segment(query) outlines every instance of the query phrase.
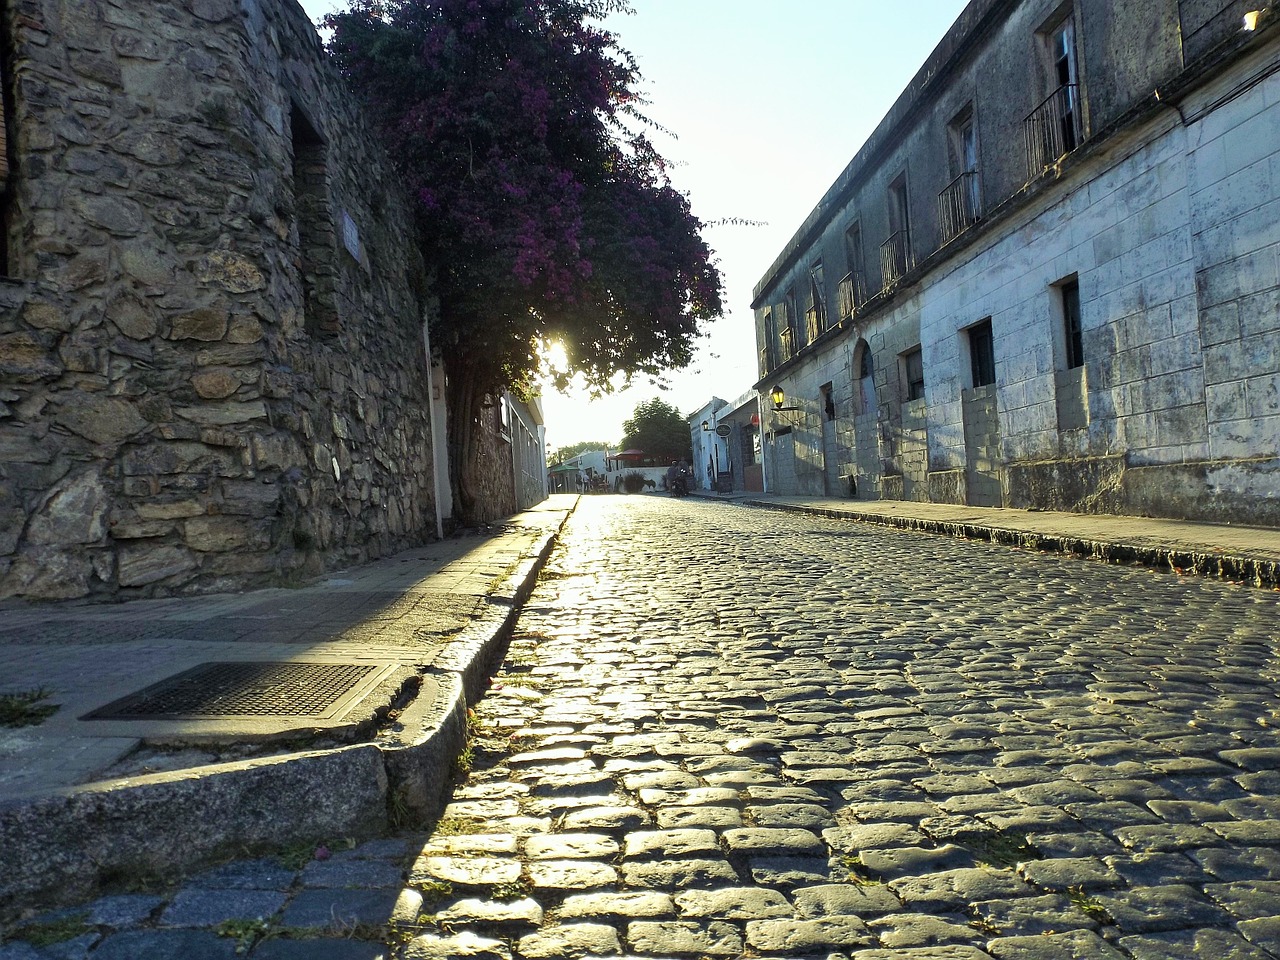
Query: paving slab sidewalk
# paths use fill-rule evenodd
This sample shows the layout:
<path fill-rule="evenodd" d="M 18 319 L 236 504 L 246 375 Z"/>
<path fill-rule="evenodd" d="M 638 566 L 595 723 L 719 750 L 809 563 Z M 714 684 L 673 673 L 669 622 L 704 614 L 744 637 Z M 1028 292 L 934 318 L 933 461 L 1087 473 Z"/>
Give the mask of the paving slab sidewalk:
<path fill-rule="evenodd" d="M 1075 554 L 1109 562 L 1143 564 L 1181 574 L 1207 575 L 1269 587 L 1280 585 L 1280 529 L 1154 518 L 896 501 L 862 501 L 749 494 L 719 495 L 703 491 L 700 495 L 712 499 L 728 499 L 751 505 L 888 525 L 905 529 L 985 540 L 1023 548 Z"/>
<path fill-rule="evenodd" d="M 73 898 L 106 876 L 123 871 L 173 869 L 243 845 L 297 842 L 318 835 L 374 835 L 399 813 L 426 811 L 442 797 L 451 761 L 465 737 L 466 705 L 477 698 L 492 659 L 578 497 L 561 494 L 493 526 L 326 576 L 303 587 L 107 604 L 67 603 L 0 605 L 0 694 L 41 690 L 58 710 L 37 725 L 0 728 L 0 902 L 16 903 L 56 891 L 59 898 Z M 205 664 L 248 664 L 250 673 L 278 663 L 311 676 L 360 676 L 354 687 L 335 686 L 340 709 L 319 709 L 289 688 L 260 706 L 203 707 L 201 716 L 94 719 L 87 716 L 145 688 Z"/>

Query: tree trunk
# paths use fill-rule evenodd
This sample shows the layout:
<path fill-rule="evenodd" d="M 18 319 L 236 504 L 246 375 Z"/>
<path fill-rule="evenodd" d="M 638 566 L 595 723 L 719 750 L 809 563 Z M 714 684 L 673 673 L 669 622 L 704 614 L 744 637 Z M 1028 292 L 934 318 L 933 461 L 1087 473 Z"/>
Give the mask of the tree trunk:
<path fill-rule="evenodd" d="M 477 425 L 484 394 L 477 389 L 474 378 L 464 366 L 447 367 L 448 376 L 446 393 L 449 425 L 450 482 L 462 525 L 474 525 L 483 521 L 477 508 L 481 499 L 477 475 Z"/>

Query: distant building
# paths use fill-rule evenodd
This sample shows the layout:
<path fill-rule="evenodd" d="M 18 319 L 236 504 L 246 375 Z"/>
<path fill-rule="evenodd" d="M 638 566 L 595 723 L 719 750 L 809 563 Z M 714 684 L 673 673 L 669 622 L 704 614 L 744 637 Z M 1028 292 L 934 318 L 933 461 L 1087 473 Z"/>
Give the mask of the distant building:
<path fill-rule="evenodd" d="M 715 397 L 689 417 L 695 469 L 699 487 L 727 492 L 764 492 L 758 394 L 753 388 L 731 402 Z"/>
<path fill-rule="evenodd" d="M 1270 6 L 1214 0 L 1074 0 L 973 0 L 756 287 L 754 298 L 768 488 L 777 492 L 1127 513 L 1280 524 L 1280 99 L 1280 26 Z"/>

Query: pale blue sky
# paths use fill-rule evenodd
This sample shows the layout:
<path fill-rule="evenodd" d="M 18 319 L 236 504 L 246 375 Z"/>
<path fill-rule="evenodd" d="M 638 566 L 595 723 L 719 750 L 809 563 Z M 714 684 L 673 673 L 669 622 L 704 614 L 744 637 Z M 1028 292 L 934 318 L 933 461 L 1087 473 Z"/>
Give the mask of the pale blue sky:
<path fill-rule="evenodd" d="M 618 441 L 622 424 L 638 403 L 657 395 L 689 414 L 715 395 L 729 401 L 751 387 L 756 378 L 756 350 L 750 300 L 753 287 L 910 80 L 966 4 L 964 0 L 916 0 L 901 7 L 885 0 L 632 0 L 636 13 L 608 23 L 639 62 L 651 117 L 679 138 L 655 137 L 659 151 L 679 165 L 671 173 L 676 186 L 689 194 L 694 213 L 707 222 L 732 217 L 765 222 L 765 227 L 713 227 L 704 234 L 717 255 L 726 285 L 726 316 L 711 326 L 690 369 L 670 374 L 670 388 L 663 393 L 643 380 L 624 392 L 592 402 L 583 395 L 543 397 L 551 448 L 584 440 Z M 300 0 L 313 20 L 346 5 L 338 0 Z"/>

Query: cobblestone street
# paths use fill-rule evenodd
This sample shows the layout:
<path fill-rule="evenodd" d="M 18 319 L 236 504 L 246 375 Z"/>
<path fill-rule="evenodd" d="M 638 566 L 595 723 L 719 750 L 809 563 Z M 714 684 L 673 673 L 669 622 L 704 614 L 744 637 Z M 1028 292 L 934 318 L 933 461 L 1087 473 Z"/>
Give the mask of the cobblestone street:
<path fill-rule="evenodd" d="M 475 711 L 462 780 L 430 836 L 408 833 L 310 859 L 244 860 L 201 873 L 175 889 L 111 896 L 84 907 L 40 917 L 0 950 L 0 959 L 153 957 L 348 960 L 447 958 L 526 960 L 591 957 L 906 960 L 1081 960 L 1280 957 L 1280 674 L 1275 654 L 1278 592 L 863 524 L 713 502 L 645 497 L 583 497 L 522 615 L 503 666 Z"/>
<path fill-rule="evenodd" d="M 1274 592 L 810 517 L 699 502 L 630 498 L 585 498 L 528 607 L 502 673 L 480 707 L 471 774 L 412 868 L 410 884 L 428 896 L 422 911 L 442 928 L 411 942 L 408 956 L 544 958 L 589 955 L 654 957 L 1057 958 L 1262 958 L 1280 955 L 1280 753 Z"/>

